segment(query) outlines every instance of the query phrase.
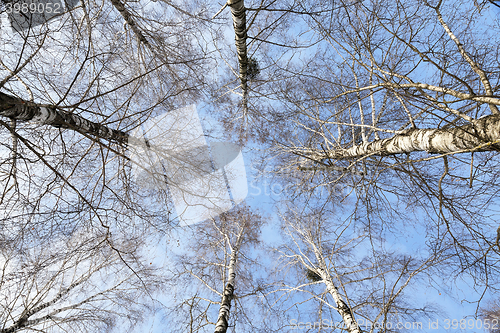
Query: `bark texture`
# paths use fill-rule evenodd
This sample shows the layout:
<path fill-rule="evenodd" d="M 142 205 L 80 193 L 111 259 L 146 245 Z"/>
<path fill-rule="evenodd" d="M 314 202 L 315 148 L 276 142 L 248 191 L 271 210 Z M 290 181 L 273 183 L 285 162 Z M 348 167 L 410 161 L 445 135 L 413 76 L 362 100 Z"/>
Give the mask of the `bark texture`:
<path fill-rule="evenodd" d="M 247 84 L 248 56 L 247 55 L 247 39 L 246 16 L 246 10 L 244 4 L 244 0 L 229 0 L 227 4 L 228 4 L 231 10 L 233 21 L 233 25 L 235 32 L 235 41 L 237 52 L 239 64 L 239 73 L 243 94 L 243 105 L 246 112 L 247 104 L 248 89 Z"/>
<path fill-rule="evenodd" d="M 360 333 L 362 332 L 357 323 L 349 306 L 345 302 L 330 278 L 323 270 L 319 270 L 318 274 L 322 277 L 325 284 L 327 288 L 327 290 L 333 298 L 336 304 L 338 313 L 340 314 L 343 319 L 346 328 L 349 333 Z"/>
<path fill-rule="evenodd" d="M 70 113 L 50 105 L 42 105 L 26 101 L 10 95 L 0 92 L 0 116 L 6 117 L 20 121 L 31 121 L 59 128 L 71 129 L 83 134 L 103 139 L 123 145 L 127 144 L 135 141 L 126 133 L 119 130 L 112 129 L 108 127 L 88 120 L 78 115 Z"/>
<path fill-rule="evenodd" d="M 500 116 L 495 114 L 475 120 L 470 124 L 454 128 L 436 129 L 412 129 L 407 131 L 403 134 L 396 135 L 390 138 L 368 142 L 353 146 L 347 149 L 340 149 L 323 151 L 311 152 L 308 157 L 316 160 L 327 159 L 339 159 L 358 158 L 373 155 L 384 156 L 421 151 L 425 151 L 429 153 L 443 154 L 471 150 L 477 151 L 500 150 Z"/>
<path fill-rule="evenodd" d="M 57 309 L 46 315 L 35 319 L 29 320 L 30 317 L 36 314 L 46 308 L 53 305 L 63 297 L 67 295 L 71 290 L 80 285 L 81 281 L 73 284 L 56 295 L 56 297 L 50 301 L 39 305 L 29 310 L 27 309 L 22 313 L 19 319 L 15 321 L 13 325 L 9 327 L 4 329 L 0 329 L 0 333 L 13 333 L 22 329 L 28 327 L 35 325 L 43 321 L 52 319 L 57 314 L 61 312 L 69 309 L 74 308 L 81 304 L 80 302 L 75 306 L 69 306 Z"/>
<path fill-rule="evenodd" d="M 342 318 L 346 328 L 347 332 L 352 333 L 363 333 L 356 321 L 353 314 L 351 309 L 343 299 L 337 288 L 334 284 L 329 273 L 326 268 L 327 266 L 322 255 L 320 250 L 313 244 L 313 250 L 315 254 L 316 259 L 321 267 L 314 269 L 308 268 L 315 272 L 323 281 L 326 286 L 327 290 L 333 298 L 337 307 L 337 311 Z"/>
<path fill-rule="evenodd" d="M 118 0 L 110 0 L 112 4 L 119 12 L 130 27 L 138 39 L 138 40 L 147 46 L 149 50 L 155 53 L 151 45 L 144 35 L 143 34 L 137 25 L 131 14 L 126 8 L 122 2 Z"/>
<path fill-rule="evenodd" d="M 227 331 L 232 298 L 233 298 L 234 294 L 234 283 L 235 275 L 234 271 L 229 273 L 229 280 L 224 290 L 221 307 L 220 307 L 218 319 L 216 323 L 215 333 L 224 333 Z"/>
<path fill-rule="evenodd" d="M 236 273 L 235 272 L 236 264 L 237 260 L 237 256 L 243 235 L 243 228 L 238 236 L 235 246 L 231 249 L 231 257 L 228 270 L 228 281 L 226 285 L 224 290 L 220 309 L 217 322 L 216 321 L 215 333 L 225 333 L 228 328 L 229 317 L 231 305 L 231 302 L 234 296 L 234 286 Z"/>

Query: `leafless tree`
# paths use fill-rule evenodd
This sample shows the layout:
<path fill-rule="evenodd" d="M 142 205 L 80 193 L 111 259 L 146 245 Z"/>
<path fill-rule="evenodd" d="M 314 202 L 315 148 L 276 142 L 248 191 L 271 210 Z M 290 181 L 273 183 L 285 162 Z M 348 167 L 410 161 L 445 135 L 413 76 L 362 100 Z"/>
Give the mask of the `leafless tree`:
<path fill-rule="evenodd" d="M 326 200 L 333 206 L 340 202 L 351 207 L 355 219 L 375 233 L 382 229 L 396 231 L 400 225 L 412 220 L 425 237 L 429 250 L 436 253 L 444 250 L 455 259 L 447 262 L 454 268 L 454 276 L 467 276 L 487 290 L 494 291 L 498 286 L 496 276 L 498 256 L 497 235 L 498 223 L 494 217 L 494 203 L 498 198 L 498 166 L 496 158 L 500 136 L 498 117 L 498 85 L 499 79 L 497 49 L 497 21 L 489 18 L 491 6 L 487 2 L 460 4 L 458 9 L 454 2 L 438 1 L 340 1 L 322 3 L 302 2 L 300 13 L 294 18 L 303 20 L 292 33 L 306 35 L 312 44 L 304 49 L 282 47 L 273 49 L 279 56 L 264 58 L 263 63 L 275 62 L 274 81 L 266 83 L 269 88 L 257 108 L 269 121 L 262 131 L 270 145 L 268 157 L 274 157 L 278 178 L 290 184 L 288 195 L 301 196 L 321 206 Z M 314 196 L 316 191 L 323 191 L 323 197 Z"/>
<path fill-rule="evenodd" d="M 49 243 L 38 237 L 38 228 L 30 228 L 29 233 L 24 239 L 18 236 L 10 239 L 2 238 L 0 258 L 1 271 L 0 284 L 2 292 L 0 319 L 2 323 L 0 332 L 34 332 L 38 331 L 55 332 L 65 331 L 78 332 L 91 332 L 116 329 L 120 331 L 134 326 L 144 320 L 144 315 L 158 306 L 152 296 L 161 282 L 156 269 L 137 252 L 144 239 L 128 240 L 123 249 L 128 248 L 128 253 L 118 253 L 107 246 L 105 234 L 94 234 L 90 231 L 76 231 L 66 237 L 53 238 Z"/>
<path fill-rule="evenodd" d="M 73 315 L 65 307 L 82 304 L 80 315 L 97 297 L 80 298 L 84 283 L 93 283 L 98 270 L 67 280 L 63 262 L 87 262 L 92 258 L 79 256 L 74 238 L 88 229 L 100 237 L 89 238 L 88 251 L 104 251 L 103 267 L 122 267 L 132 279 L 123 278 L 130 290 L 157 280 L 130 254 L 143 246 L 137 240 L 154 232 L 165 233 L 172 224 L 168 190 L 141 188 L 130 174 L 131 165 L 125 147 L 131 140 L 147 146 L 148 142 L 130 135 L 156 116 L 188 104 L 206 95 L 229 129 L 237 129 L 241 143 L 253 137 L 269 145 L 268 155 L 277 167 L 274 177 L 289 190 L 286 194 L 294 212 L 311 209 L 314 213 L 284 214 L 286 241 L 281 253 L 295 273 L 281 292 L 287 297 L 297 290 L 307 293 L 316 304 L 311 319 L 329 308 L 331 319 L 339 316 L 352 333 L 360 330 L 359 318 L 371 323 L 399 318 L 403 309 L 416 316 L 422 315 L 412 304 L 406 304 L 402 292 L 413 285 L 414 278 L 428 274 L 438 265 L 451 276 L 471 279 L 486 292 L 498 289 L 499 229 L 492 207 L 499 195 L 497 151 L 500 146 L 500 112 L 497 22 L 489 17 L 491 2 L 463 2 L 447 0 L 294 1 L 227 1 L 231 15 L 203 3 L 163 1 L 154 2 L 113 0 L 100 2 L 84 1 L 66 14 L 20 32 L 3 31 L 0 52 L 0 186 L 0 236 L 5 239 L 4 270 L 12 283 L 13 296 L 24 293 L 23 280 L 46 286 L 42 294 L 31 293 L 26 305 L 18 295 L 3 305 L 9 309 L 4 331 L 53 324 L 52 315 L 62 322 Z M 251 278 L 247 246 L 257 243 L 258 219 L 245 209 L 193 228 L 198 254 L 187 253 L 177 261 L 184 265 L 170 281 L 191 283 L 191 277 L 201 282 L 186 299 L 179 290 L 181 326 L 192 332 L 206 330 L 226 331 L 234 317 L 244 329 L 255 330 L 245 301 L 258 295 L 268 305 L 278 292 L 265 291 Z M 428 256 L 401 256 L 383 248 L 383 236 L 397 237 L 399 228 L 410 224 L 421 234 Z M 21 252 L 34 268 L 21 279 L 12 280 L 14 266 L 8 266 Z M 51 246 L 39 256 L 27 250 L 32 239 L 38 244 L 68 244 L 58 257 L 50 257 Z M 51 276 L 39 263 L 47 260 L 58 267 Z M 224 22 L 236 44 L 222 40 Z M 300 304 L 294 296 L 282 304 L 298 309 Z M 270 328 L 278 331 L 288 324 L 281 322 Z M 115 297 L 113 286 L 104 289 Z M 104 323 L 109 318 L 96 312 Z M 275 317 L 286 318 L 285 311 Z"/>
<path fill-rule="evenodd" d="M 11 121 L 2 121 L 5 137 L 11 137 L 12 143 L 5 142 L 6 153 L 12 158 L 3 160 L 5 186 L 1 202 L 8 206 L 21 196 L 37 208 L 35 214 L 59 214 L 59 222 L 64 220 L 64 211 L 74 211 L 64 205 L 90 211 L 90 219 L 109 230 L 108 222 L 114 214 L 122 222 L 136 218 L 168 225 L 170 208 L 161 197 L 157 206 L 148 213 L 139 205 L 138 198 L 149 197 L 150 193 L 134 187 L 129 170 L 129 164 L 124 148 L 129 132 L 151 117 L 189 102 L 203 82 L 195 69 L 201 64 L 203 53 L 189 47 L 189 33 L 194 33 L 190 18 L 174 7 L 163 4 L 151 12 L 136 13 L 143 5 L 135 3 L 133 9 L 122 7 L 116 13 L 112 3 L 104 2 L 99 4 L 82 2 L 78 7 L 58 20 L 18 33 L 4 33 L 2 52 L 2 115 Z M 44 197 L 56 197 L 60 207 L 52 204 L 37 204 Z M 34 190 L 27 194 L 25 188 L 40 188 L 40 198 L 36 198 Z M 74 217 L 69 212 L 68 219 L 75 225 Z M 169 19 L 156 20 L 160 13 Z M 123 10 L 127 10 L 127 20 L 123 21 Z M 66 204 L 59 198 L 66 197 Z M 30 176 L 31 172 L 41 177 Z M 23 123 L 30 120 L 39 122 Z"/>
<path fill-rule="evenodd" d="M 255 306 L 259 304 L 257 296 L 262 294 L 264 286 L 258 287 L 258 275 L 263 273 L 258 272 L 262 265 L 252 252 L 259 252 L 257 247 L 263 222 L 260 216 L 245 206 L 238 206 L 234 210 L 225 213 L 211 221 L 195 225 L 189 233 L 191 240 L 186 246 L 192 251 L 179 255 L 175 261 L 176 268 L 173 273 L 176 277 L 174 289 L 178 290 L 176 305 L 172 310 L 179 321 L 176 325 L 172 326 L 172 331 L 181 329 L 190 332 L 206 332 L 252 331 L 261 326 L 258 317 L 252 319 L 256 312 Z"/>
<path fill-rule="evenodd" d="M 349 332 L 394 332 L 398 330 L 396 323 L 411 322 L 427 324 L 428 319 L 436 312 L 436 306 L 430 303 L 405 299 L 426 279 L 434 274 L 447 260 L 446 254 L 432 254 L 428 256 L 388 250 L 384 248 L 384 239 L 361 228 L 356 228 L 351 218 L 343 220 L 338 217 L 332 217 L 326 209 L 322 210 L 311 207 L 298 211 L 291 207 L 283 216 L 283 244 L 275 250 L 279 259 L 275 276 L 279 276 L 276 287 L 271 293 L 280 296 L 276 306 L 288 313 L 287 327 L 296 330 L 301 322 L 301 327 L 315 330 L 341 328 Z"/>
<path fill-rule="evenodd" d="M 2 45 L 0 49 L 0 138 L 0 224 L 2 245 L 4 284 L 0 285 L 2 295 L 10 295 L 2 302 L 2 330 L 6 332 L 21 330 L 53 330 L 96 331 L 103 328 L 123 325 L 119 318 L 127 318 L 129 327 L 142 319 L 141 313 L 155 307 L 153 295 L 161 280 L 141 254 L 151 235 L 165 234 L 172 226 L 172 210 L 167 191 L 143 188 L 133 179 L 129 154 L 126 149 L 132 132 L 153 117 L 192 103 L 205 83 L 200 67 L 206 60 L 202 38 L 192 43 L 199 36 L 198 29 L 193 23 L 204 19 L 204 9 L 191 4 L 178 6 L 173 2 L 158 2 L 152 10 L 148 3 L 111 1 L 94 2 L 82 1 L 72 11 L 44 23 L 17 32 L 2 28 Z"/>
<path fill-rule="evenodd" d="M 425 250 L 438 255 L 441 265 L 451 279 L 459 277 L 472 280 L 487 293 L 497 290 L 498 230 L 494 204 L 498 199 L 498 165 L 496 159 L 500 136 L 498 82 L 498 20 L 492 18 L 491 3 L 467 3 L 448 1 L 396 1 L 272 2 L 247 3 L 245 7 L 251 18 L 247 18 L 247 55 L 257 56 L 262 71 L 258 80 L 249 85 L 248 110 L 254 121 L 251 131 L 258 139 L 269 144 L 266 162 L 272 160 L 276 168 L 273 177 L 289 190 L 285 194 L 296 205 L 327 207 L 333 211 L 340 206 L 370 238 L 383 230 L 394 236 L 399 230 L 410 223 L 421 235 Z M 220 105 L 226 108 L 227 127 L 240 131 L 247 123 L 240 123 L 225 90 L 217 86 Z M 404 271 L 405 258 L 392 258 L 401 264 L 397 270 Z M 318 274 L 317 267 L 311 267 L 313 273 Z"/>

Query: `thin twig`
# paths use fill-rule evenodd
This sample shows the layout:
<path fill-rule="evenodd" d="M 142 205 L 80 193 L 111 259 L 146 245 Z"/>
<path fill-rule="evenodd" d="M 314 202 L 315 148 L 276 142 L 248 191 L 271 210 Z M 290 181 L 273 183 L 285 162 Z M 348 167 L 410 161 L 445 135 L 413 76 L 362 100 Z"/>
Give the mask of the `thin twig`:
<path fill-rule="evenodd" d="M 212 18 L 213 19 L 214 19 L 228 6 L 227 1 L 222 7 Z"/>

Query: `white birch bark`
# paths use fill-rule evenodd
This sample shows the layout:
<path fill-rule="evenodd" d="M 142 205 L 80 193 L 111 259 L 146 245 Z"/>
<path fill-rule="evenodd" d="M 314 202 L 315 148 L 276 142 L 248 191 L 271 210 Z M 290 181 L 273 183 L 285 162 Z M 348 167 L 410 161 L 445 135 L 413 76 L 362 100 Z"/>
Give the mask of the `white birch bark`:
<path fill-rule="evenodd" d="M 372 141 L 353 146 L 347 149 L 338 149 L 323 151 L 316 151 L 308 153 L 308 157 L 315 160 L 327 159 L 339 159 L 358 158 L 373 155 L 384 156 L 421 151 L 425 151 L 429 153 L 443 154 L 473 150 L 478 151 L 498 150 L 500 147 L 500 115 L 491 115 L 472 121 L 474 123 L 454 128 L 438 129 L 412 129 L 408 130 L 403 134 L 396 135 L 390 138 Z"/>
<path fill-rule="evenodd" d="M 248 94 L 247 79 L 248 59 L 247 52 L 247 42 L 246 13 L 244 4 L 244 0 L 229 0 L 227 3 L 231 10 L 233 21 L 233 25 L 235 32 L 235 42 L 237 51 L 239 66 L 239 73 L 243 94 L 243 103 L 244 111 L 247 112 L 247 98 Z"/>
<path fill-rule="evenodd" d="M 50 320 L 56 314 L 72 307 L 67 307 L 63 308 L 53 311 L 49 314 L 39 318 L 29 320 L 30 317 L 34 315 L 48 307 L 54 304 L 76 287 L 81 284 L 82 281 L 73 283 L 73 284 L 59 293 L 58 293 L 55 298 L 48 302 L 43 303 L 33 308 L 22 313 L 19 319 L 14 322 L 14 324 L 7 328 L 0 329 L 0 333 L 13 333 L 26 327 L 30 327 L 46 320 Z"/>
<path fill-rule="evenodd" d="M 228 280 L 224 290 L 220 308 L 217 323 L 216 321 L 215 333 L 224 333 L 227 331 L 230 311 L 231 306 L 231 302 L 234 296 L 234 287 L 236 274 L 235 272 L 237 257 L 243 236 L 244 227 L 243 226 L 237 238 L 235 246 L 231 250 L 229 267 L 228 268 Z"/>
<path fill-rule="evenodd" d="M 0 115 L 12 119 L 22 121 L 31 121 L 59 128 L 71 129 L 80 133 L 103 139 L 120 144 L 125 145 L 131 142 L 131 137 L 123 131 L 112 129 L 108 127 L 88 120 L 78 115 L 70 113 L 50 105 L 42 105 L 26 101 L 10 95 L 5 94 L 0 92 Z"/>
<path fill-rule="evenodd" d="M 156 53 L 153 48 L 152 46 L 143 34 L 137 25 L 135 21 L 130 13 L 126 8 L 122 2 L 118 0 L 110 0 L 113 5 L 119 12 L 130 27 L 140 42 L 146 45 L 147 48 L 154 54 Z"/>
<path fill-rule="evenodd" d="M 337 308 L 337 311 L 340 315 L 345 325 L 346 330 L 350 333 L 360 333 L 362 332 L 358 324 L 355 319 L 351 309 L 343 299 L 342 295 L 339 293 L 337 288 L 332 281 L 331 277 L 326 269 L 326 265 L 324 261 L 323 257 L 319 250 L 311 241 L 311 244 L 317 261 L 321 267 L 315 270 L 317 274 L 321 277 L 326 286 L 327 290 L 334 300 Z"/>

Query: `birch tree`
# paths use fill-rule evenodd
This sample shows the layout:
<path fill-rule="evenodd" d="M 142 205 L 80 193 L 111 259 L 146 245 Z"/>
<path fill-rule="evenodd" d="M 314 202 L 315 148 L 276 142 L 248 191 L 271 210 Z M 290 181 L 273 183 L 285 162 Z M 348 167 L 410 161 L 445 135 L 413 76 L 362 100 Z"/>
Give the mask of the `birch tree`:
<path fill-rule="evenodd" d="M 489 2 L 386 0 L 321 2 L 227 1 L 231 15 L 227 22 L 237 43 L 226 46 L 218 37 L 223 30 L 209 18 L 217 9 L 207 5 L 161 1 L 153 3 L 113 1 L 83 2 L 67 15 L 21 33 L 3 33 L 0 57 L 1 196 L 3 237 L 19 235 L 21 249 L 29 240 L 29 230 L 36 230 L 44 243 L 81 230 L 100 230 L 104 236 L 94 244 L 98 249 L 102 240 L 121 264 L 140 281 L 140 271 L 127 266 L 128 241 L 153 233 L 167 233 L 172 221 L 167 191 L 142 189 L 132 180 L 124 146 L 135 140 L 130 133 L 158 114 L 183 106 L 207 93 L 228 127 L 254 136 L 267 144 L 278 169 L 275 173 L 298 211 L 304 207 L 326 214 L 286 216 L 288 243 L 280 250 L 287 265 L 309 276 L 314 281 L 285 280 L 284 298 L 298 290 L 311 296 L 315 319 L 328 309 L 330 318 L 339 318 L 352 333 L 362 330 L 358 321 L 373 323 L 402 317 L 401 311 L 423 316 L 414 305 L 404 303 L 403 291 L 413 286 L 414 277 L 430 273 L 436 264 L 456 279 L 467 276 L 487 292 L 498 284 L 498 224 L 490 210 L 498 196 L 496 152 L 500 143 L 498 47 L 498 23 L 490 18 Z M 194 229 L 197 250 L 202 256 L 187 253 L 177 261 L 183 265 L 175 274 L 180 301 L 177 326 L 192 332 L 206 330 L 224 332 L 236 322 L 248 331 L 256 328 L 246 300 L 263 294 L 261 283 L 253 283 L 247 245 L 257 243 L 257 217 L 241 211 L 242 220 L 217 220 Z M 8 330 L 17 329 L 31 320 L 30 325 L 43 325 L 62 307 L 39 308 L 78 290 L 71 280 L 50 287 L 64 292 L 34 297 L 31 306 L 13 302 Z M 397 235 L 399 226 L 412 223 L 430 255 L 411 257 L 384 250 L 382 236 Z M 217 52 L 232 78 L 218 76 L 222 70 L 209 61 Z M 188 297 L 183 297 L 180 288 L 193 280 L 200 282 Z M 249 64 L 257 62 L 262 72 L 253 80 Z M 322 222 L 327 214 L 346 221 Z M 280 293 L 266 291 L 263 303 Z M 293 298 L 286 304 L 296 309 L 300 304 Z M 207 74 L 218 77 L 207 87 Z M 363 257 L 354 250 L 372 252 Z"/>
<path fill-rule="evenodd" d="M 278 307 L 288 312 L 287 328 L 298 329 L 301 322 L 302 328 L 326 330 L 331 329 L 340 329 L 350 332 L 360 332 L 397 331 L 396 323 L 405 322 L 427 322 L 427 318 L 432 318 L 437 312 L 433 304 L 417 297 L 414 293 L 429 276 L 433 276 L 449 258 L 445 255 L 433 254 L 426 256 L 419 253 L 410 254 L 384 249 L 385 240 L 380 236 L 375 234 L 369 235 L 366 229 L 354 226 L 351 219 L 344 220 L 337 216 L 331 216 L 326 209 L 321 210 L 310 207 L 301 207 L 300 211 L 290 206 L 288 212 L 283 215 L 283 244 L 275 250 L 279 257 L 277 267 L 279 279 L 273 293 L 279 295 Z"/>
<path fill-rule="evenodd" d="M 130 142 L 130 134 L 150 118 L 191 103 L 204 85 L 204 79 L 199 66 L 204 63 L 203 41 L 192 42 L 198 31 L 192 24 L 197 17 L 203 18 L 203 8 L 163 2 L 153 5 L 149 3 L 93 2 L 83 1 L 70 12 L 41 25 L 18 32 L 2 26 L 2 44 L 0 50 L 0 178 L 0 238 L 6 245 L 2 267 L 6 283 L 0 286 L 2 295 L 9 295 L 2 303 L 2 330 L 6 332 L 21 330 L 54 330 L 95 331 L 122 325 L 121 318 L 128 318 L 123 325 L 134 326 L 155 309 L 154 292 L 161 281 L 154 273 L 153 265 L 142 258 L 143 245 L 155 237 L 166 234 L 172 226 L 172 208 L 166 191 L 145 189 L 137 185 L 132 177 L 126 147 Z M 83 241 L 75 235 L 98 234 Z"/>
<path fill-rule="evenodd" d="M 260 305 L 256 296 L 261 295 L 255 281 L 258 277 L 257 269 L 263 265 L 250 252 L 255 251 L 259 243 L 260 231 L 263 222 L 260 216 L 252 211 L 246 206 L 242 206 L 223 214 L 211 221 L 197 225 L 188 233 L 192 235 L 192 241 L 186 244 L 191 251 L 178 256 L 175 261 L 178 268 L 173 271 L 176 283 L 171 287 L 177 289 L 176 306 L 172 308 L 172 316 L 178 317 L 172 331 L 180 329 L 190 332 L 207 332 L 252 331 L 261 325 L 255 316 L 255 323 L 251 318 L 259 313 L 254 307 Z"/>
<path fill-rule="evenodd" d="M 5 195 L 24 195 L 18 183 L 23 172 L 28 173 L 40 166 L 61 183 L 64 190 L 53 197 L 69 194 L 67 198 L 83 204 L 102 227 L 108 224 L 98 217 L 104 210 L 125 217 L 154 221 L 168 221 L 169 207 L 165 205 L 165 193 L 160 193 L 163 208 L 152 209 L 148 215 L 131 195 L 138 195 L 143 198 L 150 194 L 134 189 L 124 148 L 130 133 L 151 117 L 190 103 L 204 83 L 197 66 L 203 63 L 203 50 L 195 48 L 188 40 L 195 31 L 191 23 L 197 15 L 202 15 L 202 9 L 198 8 L 190 13 L 173 4 L 157 3 L 155 10 L 149 10 L 145 3 L 125 4 L 107 1 L 98 4 L 83 2 L 68 14 L 22 33 L 3 31 L 1 86 L 2 92 L 2 126 L 5 138 L 11 136 L 12 143 L 4 146 L 12 158 L 4 160 Z M 26 186 L 34 186 L 33 177 L 23 178 Z M 64 156 L 78 156 L 75 160 L 64 160 Z M 56 151 L 60 154 L 58 158 L 47 152 Z M 43 180 L 34 187 L 44 187 Z M 37 202 L 36 198 L 30 196 L 30 202 Z M 24 166 L 18 163 L 29 160 Z M 92 190 L 85 192 L 85 187 Z"/>
<path fill-rule="evenodd" d="M 376 230 L 396 230 L 400 224 L 410 220 L 419 225 L 427 238 L 430 251 L 438 252 L 444 248 L 453 256 L 457 275 L 467 275 L 485 289 L 492 288 L 499 281 L 487 279 L 496 273 L 498 223 L 492 215 L 492 205 L 498 198 L 498 166 L 496 157 L 499 140 L 497 47 L 497 20 L 491 17 L 491 6 L 487 1 L 477 4 L 447 1 L 365 1 L 355 2 L 341 1 L 333 3 L 302 3 L 300 15 L 294 16 L 308 26 L 297 32 L 310 37 L 312 46 L 304 47 L 307 51 L 295 50 L 295 59 L 284 58 L 289 49 L 282 47 L 283 60 L 274 74 L 275 78 L 264 114 L 270 120 L 265 133 L 270 146 L 268 157 L 274 157 L 278 177 L 286 176 L 285 186 L 290 183 L 288 194 L 318 199 L 311 192 L 324 190 L 323 200 L 329 200 L 331 207 L 337 202 L 350 203 L 356 221 Z"/>
<path fill-rule="evenodd" d="M 101 330 L 118 331 L 135 326 L 145 319 L 144 314 L 153 312 L 157 306 L 151 296 L 161 282 L 157 270 L 138 254 L 141 242 L 127 242 L 127 246 L 130 251 L 136 251 L 136 257 L 124 254 L 128 267 L 124 263 L 123 259 L 105 243 L 106 235 L 77 231 L 66 237 L 58 237 L 48 243 L 37 237 L 38 231 L 34 227 L 26 237 L 29 241 L 18 236 L 10 239 L 3 238 L 0 262 L 1 267 L 0 288 L 2 295 L 0 317 L 2 324 L 0 328 L 1 332 L 35 331 L 58 332 L 62 330 L 76 332 L 93 332 Z M 148 285 L 148 289 L 143 288 L 144 283 Z"/>
<path fill-rule="evenodd" d="M 335 21 L 322 20 L 311 13 L 309 23 L 317 32 L 318 37 L 331 45 L 331 58 L 323 57 L 314 61 L 308 78 L 300 79 L 295 82 L 298 86 L 291 91 L 282 90 L 281 96 L 314 124 L 325 128 L 315 133 L 325 148 L 306 147 L 296 146 L 297 152 L 318 163 L 334 162 L 344 160 L 363 160 L 373 156 L 385 156 L 423 151 L 433 154 L 448 154 L 478 151 L 495 150 L 498 137 L 498 97 L 494 96 L 496 77 L 494 67 L 496 58 L 490 55 L 470 55 L 494 44 L 489 37 L 479 36 L 483 32 L 479 26 L 463 31 L 463 27 L 481 15 L 474 7 L 464 9 L 463 21 L 456 21 L 442 1 L 434 3 L 422 2 L 398 2 L 392 5 L 369 3 L 353 7 L 346 3 L 330 9 L 330 13 L 336 17 Z M 388 16 L 403 8 L 399 24 L 387 20 Z M 453 20 L 456 33 L 449 27 L 442 10 Z M 339 70 L 321 68 L 332 59 Z M 414 42 L 420 35 L 432 32 L 424 42 Z M 429 125 L 434 116 L 442 124 L 434 128 Z M 440 51 L 431 49 L 431 45 L 439 45 Z M 466 39 L 468 43 L 460 41 L 460 34 Z M 403 29 L 403 25 L 414 29 Z"/>
<path fill-rule="evenodd" d="M 240 142 L 244 143 L 256 136 L 266 131 L 263 125 L 266 115 L 262 109 L 267 109 L 269 100 L 262 98 L 271 96 L 272 86 L 280 67 L 275 60 L 281 57 L 279 46 L 294 49 L 297 45 L 299 39 L 288 33 L 288 28 L 296 22 L 292 15 L 301 11 L 300 4 L 296 2 L 252 1 L 226 1 L 222 8 L 213 17 L 214 21 L 223 21 L 225 8 L 230 7 L 232 31 L 234 35 L 235 47 L 228 48 L 222 41 L 216 41 L 216 46 L 221 58 L 217 60 L 221 69 L 216 78 L 208 89 L 213 97 L 210 102 L 217 111 L 214 113 L 223 123 L 227 131 L 236 133 Z M 278 52 L 274 47 L 278 45 Z"/>
<path fill-rule="evenodd" d="M 245 115 L 248 111 L 247 99 L 248 99 L 247 73 L 249 60 L 248 61 L 247 44 L 247 15 L 244 0 L 228 0 L 218 12 L 213 17 L 214 20 L 227 6 L 230 8 L 234 31 L 237 57 L 239 70 L 238 77 L 241 84 L 241 92 L 243 112 Z"/>

